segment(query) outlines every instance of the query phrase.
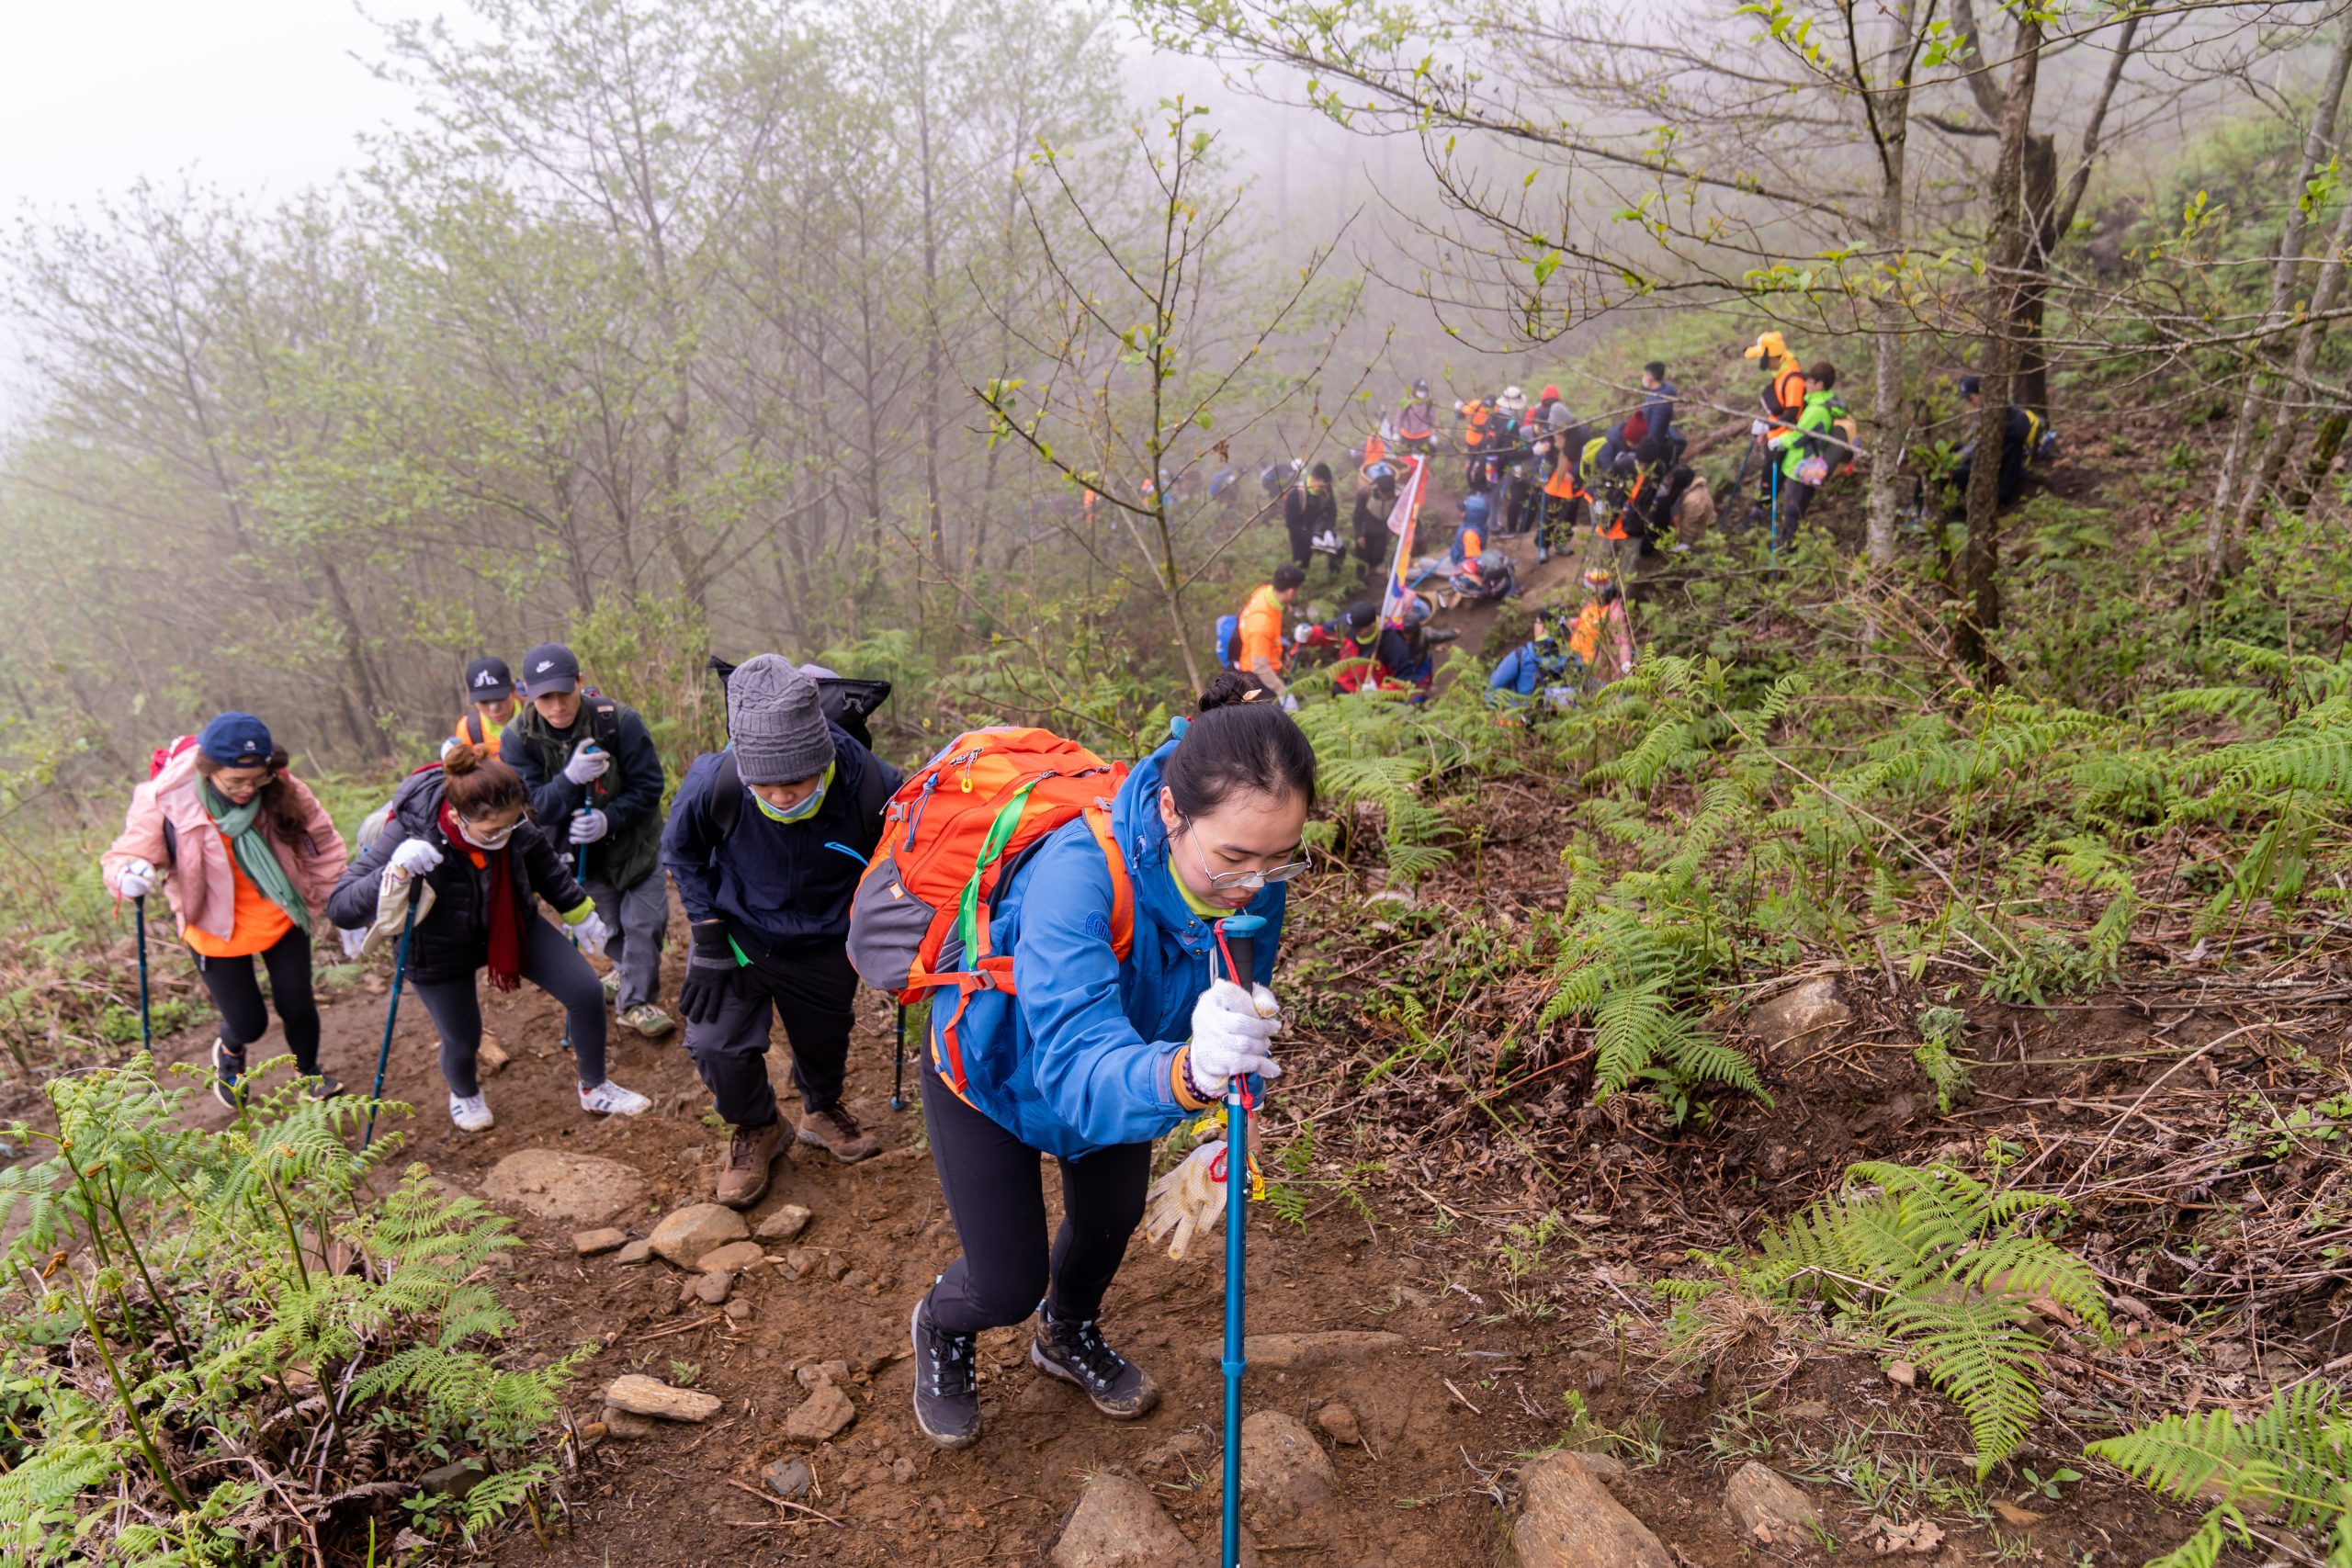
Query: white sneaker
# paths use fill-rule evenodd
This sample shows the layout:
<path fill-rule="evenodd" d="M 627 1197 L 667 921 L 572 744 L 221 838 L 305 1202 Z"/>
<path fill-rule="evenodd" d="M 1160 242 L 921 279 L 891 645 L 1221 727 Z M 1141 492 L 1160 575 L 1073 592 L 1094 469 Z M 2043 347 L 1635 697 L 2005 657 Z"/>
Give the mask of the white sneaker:
<path fill-rule="evenodd" d="M 493 1123 L 493 1119 L 485 1096 L 479 1094 L 469 1097 L 462 1097 L 453 1093 L 449 1096 L 449 1110 L 452 1121 L 459 1130 L 470 1133 L 489 1129 Z"/>
<path fill-rule="evenodd" d="M 609 1078 L 593 1088 L 582 1088 L 578 1093 L 582 1111 L 593 1113 L 635 1116 L 649 1111 L 651 1102 L 646 1096 L 619 1086 Z"/>

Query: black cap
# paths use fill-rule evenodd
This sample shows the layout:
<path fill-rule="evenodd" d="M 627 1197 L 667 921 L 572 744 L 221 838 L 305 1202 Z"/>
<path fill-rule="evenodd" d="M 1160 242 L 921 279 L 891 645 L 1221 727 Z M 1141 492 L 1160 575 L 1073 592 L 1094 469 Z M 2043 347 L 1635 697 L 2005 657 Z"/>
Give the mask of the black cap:
<path fill-rule="evenodd" d="M 1959 383 L 1959 389 L 1962 396 L 1967 397 L 1978 396 L 1981 392 L 1981 377 L 1974 375 L 1968 375 L 1961 378 Z"/>
<path fill-rule="evenodd" d="M 532 698 L 575 690 L 579 684 L 580 666 L 573 652 L 562 644 L 548 643 L 533 648 L 525 659 L 521 687 Z"/>
<path fill-rule="evenodd" d="M 469 700 L 475 703 L 498 702 L 514 696 L 514 682 L 510 669 L 503 660 L 495 657 L 485 657 L 473 660 L 467 668 L 465 677 Z"/>

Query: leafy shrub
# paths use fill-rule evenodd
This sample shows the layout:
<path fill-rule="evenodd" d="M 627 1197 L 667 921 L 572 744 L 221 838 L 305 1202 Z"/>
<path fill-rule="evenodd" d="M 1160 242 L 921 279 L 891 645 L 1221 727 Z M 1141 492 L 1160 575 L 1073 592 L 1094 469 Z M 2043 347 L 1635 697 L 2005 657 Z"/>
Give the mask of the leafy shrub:
<path fill-rule="evenodd" d="M 452 1195 L 416 1166 L 389 1196 L 371 1197 L 364 1182 L 399 1142 L 388 1137 L 356 1156 L 346 1146 L 369 1107 L 357 1098 L 311 1103 L 290 1083 L 259 1094 L 225 1131 L 185 1127 L 177 1113 L 194 1089 L 162 1086 L 143 1053 L 123 1068 L 94 1070 L 48 1085 L 57 1132 L 16 1124 L 10 1140 L 54 1146 L 51 1158 L 0 1171 L 0 1225 L 21 1223 L 0 1264 L 17 1287 L 0 1328 L 0 1556 L 33 1564 L 249 1561 L 318 1540 L 365 1541 L 371 1514 L 413 1489 L 416 1472 L 461 1453 L 493 1472 L 456 1508 L 456 1525 L 469 1539 L 546 1485 L 553 1466 L 535 1454 L 573 1368 L 594 1346 L 543 1369 L 502 1366 L 496 1344 L 514 1322 L 481 1279 L 516 1239 L 479 1201 Z"/>

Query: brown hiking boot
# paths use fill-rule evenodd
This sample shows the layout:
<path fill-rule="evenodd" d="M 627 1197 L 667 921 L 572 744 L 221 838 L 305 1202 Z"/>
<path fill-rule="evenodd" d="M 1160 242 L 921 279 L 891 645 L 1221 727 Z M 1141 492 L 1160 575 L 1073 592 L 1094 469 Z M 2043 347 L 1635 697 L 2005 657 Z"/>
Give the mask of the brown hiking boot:
<path fill-rule="evenodd" d="M 798 1120 L 797 1135 L 799 1142 L 823 1147 L 843 1163 L 855 1163 L 871 1157 L 879 1152 L 879 1146 L 873 1138 L 864 1134 L 846 1109 L 837 1104 L 820 1111 L 804 1111 Z"/>
<path fill-rule="evenodd" d="M 747 1209 L 757 1203 L 769 1190 L 773 1165 L 785 1147 L 781 1121 L 758 1128 L 734 1128 L 726 1161 L 717 1179 L 715 1196 L 717 1202 L 736 1210 Z"/>

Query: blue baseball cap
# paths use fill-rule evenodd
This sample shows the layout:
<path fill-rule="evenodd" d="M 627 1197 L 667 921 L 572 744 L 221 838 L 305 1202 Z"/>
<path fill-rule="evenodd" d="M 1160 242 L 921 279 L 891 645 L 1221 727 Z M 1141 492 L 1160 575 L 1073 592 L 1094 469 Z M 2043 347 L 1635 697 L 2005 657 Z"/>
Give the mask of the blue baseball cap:
<path fill-rule="evenodd" d="M 272 737 L 263 721 L 250 714 L 231 711 L 218 715 L 204 727 L 198 739 L 198 748 L 205 756 L 222 767 L 266 767 L 274 750 Z"/>
<path fill-rule="evenodd" d="M 526 655 L 521 679 L 522 688 L 531 698 L 575 690 L 579 684 L 580 670 L 578 660 L 570 649 L 560 644 L 548 643 L 535 647 Z"/>

